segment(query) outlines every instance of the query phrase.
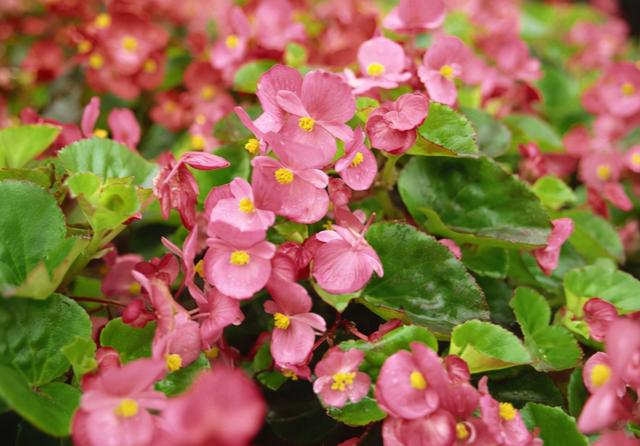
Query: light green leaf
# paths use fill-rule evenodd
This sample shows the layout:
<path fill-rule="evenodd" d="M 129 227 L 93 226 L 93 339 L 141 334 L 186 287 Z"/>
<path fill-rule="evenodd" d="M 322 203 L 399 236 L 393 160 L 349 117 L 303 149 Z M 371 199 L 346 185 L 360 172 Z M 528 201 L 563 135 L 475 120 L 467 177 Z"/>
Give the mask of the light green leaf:
<path fill-rule="evenodd" d="M 544 442 L 544 446 L 588 446 L 587 438 L 578 431 L 574 417 L 569 416 L 560 407 L 551 407 L 535 403 L 528 403 L 521 411 L 522 418 L 529 430 L 532 430 L 537 427 L 540 429 L 540 437 Z"/>
<path fill-rule="evenodd" d="M 289 42 L 286 46 L 284 56 L 284 58 L 286 65 L 296 68 L 300 67 L 307 63 L 308 56 L 307 51 L 305 47 L 297 43 L 293 42 Z"/>
<path fill-rule="evenodd" d="M 273 60 L 258 60 L 256 61 L 248 62 L 238 68 L 235 74 L 233 85 L 233 90 L 238 92 L 247 93 L 255 93 L 256 91 L 258 81 L 262 75 L 272 67 L 277 62 Z"/>
<path fill-rule="evenodd" d="M 511 134 L 508 128 L 501 122 L 491 115 L 477 108 L 470 108 L 464 107 L 461 110 L 470 121 L 477 134 L 477 141 L 480 151 L 490 157 L 494 158 L 504 154 L 509 150 L 511 142 Z"/>
<path fill-rule="evenodd" d="M 124 323 L 121 318 L 117 318 L 110 321 L 103 329 L 100 336 L 100 342 L 102 346 L 111 347 L 118 351 L 122 362 L 126 363 L 139 358 L 151 356 L 151 343 L 155 332 L 156 324 L 152 322 L 146 324 L 144 328 L 139 328 L 133 327 Z"/>
<path fill-rule="evenodd" d="M 366 395 L 362 400 L 356 403 L 347 403 L 343 408 L 325 407 L 327 414 L 334 419 L 342 423 L 352 427 L 364 426 L 382 420 L 386 417 L 386 413 L 379 407 L 375 399 Z"/>
<path fill-rule="evenodd" d="M 624 261 L 624 249 L 621 241 L 616 231 L 609 222 L 598 216 L 588 211 L 576 211 L 563 212 L 562 216 L 571 218 L 574 223 L 574 230 L 569 239 L 569 243 L 573 245 L 583 258 L 589 262 L 593 262 L 599 258 L 606 257 L 614 260 L 620 263 Z"/>
<path fill-rule="evenodd" d="M 0 168 L 21 168 L 44 151 L 56 139 L 60 132 L 61 128 L 56 126 L 46 124 L 38 125 L 29 125 L 10 127 L 4 129 L 0 129 Z"/>
<path fill-rule="evenodd" d="M 75 340 L 60 349 L 62 352 L 70 362 L 75 374 L 76 378 L 80 379 L 85 374 L 95 369 L 98 364 L 95 357 L 96 349 L 96 343 L 89 337 L 84 337 L 76 336 Z"/>
<path fill-rule="evenodd" d="M 510 129 L 513 136 L 512 143 L 512 147 L 516 148 L 521 144 L 535 142 L 542 152 L 563 152 L 563 146 L 562 139 L 555 129 L 541 119 L 533 115 L 517 114 L 513 114 L 506 117 L 503 121 Z"/>
<path fill-rule="evenodd" d="M 193 362 L 187 366 L 176 371 L 170 373 L 163 379 L 157 382 L 155 385 L 156 390 L 160 391 L 171 397 L 178 395 L 187 390 L 202 371 L 210 368 L 209 362 L 202 352 L 199 357 Z"/>
<path fill-rule="evenodd" d="M 372 111 L 380 105 L 378 101 L 372 98 L 364 96 L 356 98 L 356 115 L 362 123 L 366 123 Z"/>
<path fill-rule="evenodd" d="M 315 281 L 316 280 L 311 280 L 311 283 L 315 291 L 320 297 L 323 301 L 335 308 L 339 312 L 343 312 L 347 307 L 352 300 L 360 296 L 361 293 L 359 292 L 347 294 L 332 294 L 322 289 Z"/>
<path fill-rule="evenodd" d="M 561 180 L 554 176 L 545 176 L 538 179 L 532 187 L 532 191 L 536 194 L 544 206 L 552 210 L 558 210 L 564 206 L 572 204 L 577 201 L 577 197 L 569 187 Z"/>

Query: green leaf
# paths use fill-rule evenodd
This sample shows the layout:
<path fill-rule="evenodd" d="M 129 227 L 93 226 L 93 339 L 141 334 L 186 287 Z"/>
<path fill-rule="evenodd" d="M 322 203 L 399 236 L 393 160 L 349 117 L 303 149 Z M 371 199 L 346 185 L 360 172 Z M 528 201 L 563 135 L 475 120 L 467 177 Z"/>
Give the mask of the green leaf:
<path fill-rule="evenodd" d="M 262 75 L 272 67 L 276 62 L 273 60 L 259 60 L 246 63 L 237 70 L 234 79 L 233 86 L 233 90 L 244 93 L 255 93 L 256 91 L 258 81 Z"/>
<path fill-rule="evenodd" d="M 75 340 L 77 336 L 90 339 L 91 326 L 88 314 L 76 303 L 63 295 L 55 294 L 42 301 L 26 299 L 0 299 L 0 364 L 10 366 L 22 373 L 31 385 L 38 386 L 49 382 L 66 372 L 71 364 L 60 350 Z"/>
<path fill-rule="evenodd" d="M 558 210 L 567 205 L 574 204 L 577 200 L 576 196 L 570 187 L 569 187 L 561 180 L 554 176 L 545 176 L 538 179 L 532 187 L 532 191 L 536 194 L 544 206 L 552 210 Z"/>
<path fill-rule="evenodd" d="M 286 65 L 296 68 L 298 68 L 306 64 L 308 59 L 307 51 L 305 47 L 297 43 L 293 42 L 289 42 L 286 46 L 285 51 L 284 58 Z"/>
<path fill-rule="evenodd" d="M 360 296 L 361 293 L 359 292 L 347 294 L 332 294 L 322 289 L 315 281 L 316 280 L 311 280 L 311 283 L 315 291 L 322 300 L 333 307 L 339 312 L 343 312 L 347 307 L 352 300 Z"/>
<path fill-rule="evenodd" d="M 134 177 L 133 184 L 148 188 L 152 186 L 153 179 L 157 173 L 157 166 L 151 163 L 121 144 L 109 139 L 93 138 L 79 141 L 68 146 L 58 153 L 58 158 L 65 169 L 71 173 L 91 172 L 104 179 Z"/>
<path fill-rule="evenodd" d="M 443 155 L 452 157 L 465 156 L 476 156 L 479 151 L 476 141 L 476 134 L 470 122 L 466 117 L 447 106 L 436 102 L 430 102 L 428 115 L 424 122 L 418 129 L 419 138 L 415 146 L 410 149 L 407 153 L 417 155 Z"/>
<path fill-rule="evenodd" d="M 69 361 L 74 371 L 75 376 L 79 379 L 85 374 L 95 369 L 98 364 L 95 357 L 96 349 L 95 342 L 89 337 L 83 337 L 77 336 L 73 341 L 62 348 L 61 351 Z"/>
<path fill-rule="evenodd" d="M 545 245 L 550 231 L 549 218 L 538 199 L 525 184 L 507 172 L 494 161 L 486 157 L 453 159 L 445 157 L 416 157 L 406 165 L 399 178 L 398 186 L 401 197 L 414 219 L 431 232 L 457 241 L 496 246 L 533 248 Z"/>
<path fill-rule="evenodd" d="M 60 132 L 61 128 L 56 126 L 44 124 L 45 125 L 29 125 L 10 127 L 4 129 L 0 129 L 0 168 L 21 168 L 37 156 L 46 150 L 49 145 L 54 142 Z"/>
<path fill-rule="evenodd" d="M 187 366 L 176 371 L 170 373 L 163 379 L 157 382 L 155 385 L 156 390 L 160 391 L 171 397 L 178 395 L 187 390 L 203 370 L 210 368 L 209 362 L 204 354 L 202 352 L 197 359 Z"/>
<path fill-rule="evenodd" d="M 508 269 L 508 256 L 505 250 L 501 248 L 466 244 L 461 247 L 462 255 L 462 263 L 476 274 L 497 279 L 506 277 Z"/>
<path fill-rule="evenodd" d="M 563 212 L 562 216 L 571 218 L 574 223 L 574 230 L 569 239 L 569 243 L 573 245 L 580 254 L 586 261 L 593 262 L 600 257 L 608 257 L 620 263 L 624 261 L 624 249 L 621 241 L 616 231 L 609 222 L 598 216 L 588 211 L 576 211 Z"/>
<path fill-rule="evenodd" d="M 504 118 L 503 122 L 511 129 L 513 137 L 512 142 L 512 147 L 516 148 L 521 144 L 535 142 L 542 152 L 563 152 L 563 146 L 562 139 L 555 129 L 541 119 L 533 115 L 517 114 L 513 114 Z"/>
<path fill-rule="evenodd" d="M 248 152 L 243 148 L 241 144 L 229 144 L 216 149 L 214 153 L 230 162 L 230 166 L 222 169 L 217 169 L 208 171 L 198 170 L 191 170 L 199 184 L 199 202 L 203 204 L 210 190 L 214 187 L 227 184 L 237 177 L 249 180 L 251 166 Z"/>
<path fill-rule="evenodd" d="M 118 351 L 122 362 L 126 363 L 138 358 L 151 356 L 151 344 L 155 331 L 156 323 L 148 323 L 142 328 L 133 327 L 124 323 L 121 318 L 117 318 L 110 321 L 103 329 L 100 336 L 100 342 L 102 346 L 111 347 Z"/>
<path fill-rule="evenodd" d="M 53 250 L 63 242 L 66 231 L 64 217 L 54 198 L 41 188 L 32 183 L 8 180 L 0 182 L 0 241 L 0 291 L 4 294 L 12 294 L 17 286 L 25 281 L 29 272 L 39 264 Z"/>
<path fill-rule="evenodd" d="M 493 379 L 489 380 L 489 388 L 492 396 L 496 399 L 503 402 L 510 402 L 516 407 L 520 408 L 529 402 L 533 402 L 555 406 L 562 406 L 564 399 L 562 394 L 556 386 L 552 378 L 548 374 L 535 371 L 527 368 L 524 372 L 512 377 L 508 377 L 502 380 L 497 380 Z"/>
<path fill-rule="evenodd" d="M 511 134 L 508 128 L 501 122 L 491 115 L 479 109 L 463 107 L 461 110 L 470 121 L 477 134 L 477 141 L 480 151 L 490 157 L 494 158 L 503 155 L 509 150 L 511 142 Z"/>
<path fill-rule="evenodd" d="M 29 181 L 47 189 L 51 187 L 54 180 L 54 172 L 50 164 L 49 166 L 34 168 L 0 168 L 0 181 L 7 180 Z"/>
<path fill-rule="evenodd" d="M 472 320 L 453 328 L 449 353 L 460 356 L 468 363 L 471 372 L 475 373 L 506 368 L 518 365 L 531 363 L 530 355 L 520 340 L 511 332 L 497 325 L 477 320 Z"/>
<path fill-rule="evenodd" d="M 436 339 L 431 332 L 424 327 L 409 325 L 397 328 L 387 333 L 381 338 L 374 342 L 369 342 L 362 340 L 351 340 L 345 341 L 339 344 L 340 349 L 347 351 L 353 348 L 356 348 L 365 352 L 365 358 L 359 369 L 368 374 L 374 380 L 376 379 L 380 369 L 387 358 L 393 354 L 400 350 L 410 350 L 410 342 L 420 342 L 437 352 L 438 348 L 438 344 Z"/>
<path fill-rule="evenodd" d="M 362 400 L 356 403 L 349 403 L 341 408 L 330 407 L 326 407 L 327 414 L 334 419 L 346 425 L 355 427 L 364 426 L 382 420 L 386 417 L 386 413 L 379 407 L 375 399 L 366 395 Z"/>
<path fill-rule="evenodd" d="M 557 407 L 551 407 L 535 403 L 528 403 L 521 411 L 522 419 L 531 431 L 536 427 L 540 427 L 540 437 L 544 442 L 544 446 L 588 446 L 587 438 L 579 432 L 576 425 L 575 419 L 566 414 L 563 410 Z"/>
<path fill-rule="evenodd" d="M 589 393 L 584 384 L 582 375 L 583 371 L 582 366 L 574 370 L 571 374 L 567 388 L 567 396 L 569 412 L 573 417 L 578 417 L 582 411 L 584 405 L 589 397 Z"/>
<path fill-rule="evenodd" d="M 46 384 L 34 390 L 20 373 L 8 366 L 0 365 L 0 398 L 6 402 L 8 406 L 39 429 L 52 436 L 63 437 L 70 435 L 72 417 L 79 404 L 81 394 L 79 390 L 67 384 L 58 382 Z"/>
<path fill-rule="evenodd" d="M 362 300 L 370 309 L 386 318 L 402 318 L 427 327 L 437 335 L 447 336 L 456 325 L 470 319 L 488 319 L 489 315 L 487 305 L 482 292 L 462 263 L 455 258 L 447 248 L 439 243 L 432 237 L 406 224 L 378 223 L 370 227 L 366 237 L 381 259 L 384 269 L 384 277 L 373 277 L 363 292 Z"/>
<path fill-rule="evenodd" d="M 372 98 L 366 97 L 358 97 L 356 100 L 356 116 L 363 122 L 361 123 L 366 123 L 371 112 L 375 109 L 380 105 L 378 101 Z"/>
<path fill-rule="evenodd" d="M 582 354 L 577 342 L 570 332 L 560 326 L 549 326 L 551 311 L 548 303 L 545 298 L 532 289 L 522 287 L 517 289 L 511 304 L 525 338 L 525 344 L 532 357 L 532 366 L 540 371 L 562 370 L 574 367 L 581 358 Z"/>

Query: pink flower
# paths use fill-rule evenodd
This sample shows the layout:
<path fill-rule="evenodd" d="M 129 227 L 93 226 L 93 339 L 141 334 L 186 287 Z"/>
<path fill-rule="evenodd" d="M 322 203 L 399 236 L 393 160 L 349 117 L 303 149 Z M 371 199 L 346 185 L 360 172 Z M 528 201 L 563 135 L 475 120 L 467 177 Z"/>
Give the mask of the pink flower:
<path fill-rule="evenodd" d="M 584 384 L 591 394 L 595 393 L 605 385 L 608 383 L 611 378 L 612 370 L 608 355 L 603 352 L 597 352 L 585 362 L 582 375 Z M 617 393 L 619 397 L 624 396 L 626 389 L 624 383 L 619 382 Z"/>
<path fill-rule="evenodd" d="M 161 170 L 154 181 L 153 193 L 160 201 L 163 218 L 167 219 L 172 208 L 177 210 L 185 227 L 190 230 L 196 224 L 196 212 L 195 208 L 199 191 L 197 183 L 191 172 L 187 169 L 187 165 L 200 170 L 211 170 L 228 167 L 229 162 L 218 156 L 200 152 L 186 152 L 177 162 L 171 152 L 163 152 L 159 159 Z"/>
<path fill-rule="evenodd" d="M 153 443 L 162 446 L 205 446 L 210 445 L 233 446 L 248 446 L 261 427 L 266 413 L 266 407 L 262 396 L 257 386 L 242 371 L 219 366 L 201 374 L 186 393 L 176 398 L 172 398 L 162 415 L 162 424 Z"/>
<path fill-rule="evenodd" d="M 236 178 L 228 185 L 232 198 L 220 199 L 209 214 L 208 232 L 211 236 L 220 233 L 225 233 L 227 238 L 235 238 L 254 243 L 265 239 L 266 231 L 275 222 L 275 214 L 270 211 L 258 209 L 255 203 L 253 191 L 250 184 L 242 178 Z"/>
<path fill-rule="evenodd" d="M 534 250 L 534 255 L 539 266 L 546 275 L 550 275 L 557 266 L 559 259 L 561 247 L 570 236 L 574 228 L 573 221 L 569 218 L 561 218 L 552 221 L 553 228 L 549 236 L 545 247 Z"/>
<path fill-rule="evenodd" d="M 273 50 L 283 51 L 289 42 L 304 40 L 305 36 L 304 24 L 294 22 L 294 8 L 288 0 L 261 0 L 255 12 L 255 27 L 257 40 L 261 47 Z"/>
<path fill-rule="evenodd" d="M 164 361 L 167 370 L 173 372 L 187 366 L 197 359 L 200 353 L 201 343 L 199 325 L 191 319 L 188 313 L 182 309 L 182 311 L 175 313 L 170 322 L 170 326 L 162 326 L 159 324 L 156 330 L 152 344 L 152 356 L 157 359 Z"/>
<path fill-rule="evenodd" d="M 627 118 L 640 111 L 640 71 L 632 62 L 621 62 L 612 65 L 607 69 L 599 81 L 584 94 L 583 99 L 583 104 L 588 111 L 597 114 L 609 114 L 621 118 Z"/>
<path fill-rule="evenodd" d="M 597 298 L 592 298 L 587 301 L 583 307 L 584 319 L 589 328 L 589 334 L 591 338 L 597 341 L 604 341 L 606 333 L 611 324 L 618 319 L 618 315 L 616 307 L 607 301 Z"/>
<path fill-rule="evenodd" d="M 252 242 L 247 243 L 241 240 L 230 240 L 225 237 L 232 234 L 219 234 L 225 238 L 213 237 L 207 240 L 208 248 L 204 260 L 204 268 L 206 280 L 224 294 L 235 299 L 247 299 L 264 287 L 271 273 L 271 266 L 270 259 L 275 255 L 275 245 L 265 241 Z"/>
<path fill-rule="evenodd" d="M 274 316 L 274 327 L 271 342 L 271 353 L 274 360 L 280 367 L 286 368 L 305 363 L 312 350 L 316 331 L 323 333 L 326 329 L 326 324 L 323 318 L 315 313 L 311 313 L 312 303 L 311 299 L 306 292 L 289 293 L 290 288 L 286 287 L 280 290 L 272 288 L 271 292 L 273 299 L 265 302 L 264 307 L 265 311 Z"/>
<path fill-rule="evenodd" d="M 364 237 L 364 231 L 360 233 L 338 225 L 333 225 L 333 230 L 326 230 L 316 234 L 316 238 L 322 243 L 313 254 L 313 260 L 312 273 L 319 286 L 330 293 L 339 294 L 351 293 L 362 289 L 366 284 L 374 271 L 378 276 L 382 277 L 384 273 L 382 264 L 376 252 L 368 243 Z"/>
<path fill-rule="evenodd" d="M 398 6 L 391 11 L 385 18 L 383 22 L 383 26 L 396 32 L 406 34 L 413 34 L 438 28 L 444 21 L 446 13 L 445 8 L 445 3 L 441 0 L 401 0 Z"/>
<path fill-rule="evenodd" d="M 63 51 L 58 44 L 51 40 L 41 40 L 35 42 L 29 49 L 28 53 L 21 62 L 21 67 L 25 72 L 30 73 L 33 77 L 33 81 L 38 82 L 49 82 L 56 79 L 62 73 L 65 68 L 64 63 L 65 59 Z"/>
<path fill-rule="evenodd" d="M 635 146 L 630 148 L 627 152 L 625 156 L 625 163 L 627 168 L 633 172 L 640 173 L 640 146 Z"/>
<path fill-rule="evenodd" d="M 579 168 L 579 175 L 581 180 L 594 192 L 606 199 L 618 208 L 627 211 L 631 210 L 633 205 L 619 181 L 624 165 L 624 160 L 620 154 L 616 152 L 608 153 L 593 153 L 582 158 Z"/>
<path fill-rule="evenodd" d="M 150 445 L 154 431 L 154 418 L 147 410 L 162 410 L 166 405 L 166 398 L 164 394 L 153 389 L 153 384 L 163 376 L 165 368 L 163 362 L 149 359 L 139 359 L 120 368 L 116 367 L 107 369 L 93 382 L 92 387 L 81 396 L 80 408 L 73 418 L 73 428 L 74 442 L 94 446 L 111 446 L 127 444 Z"/>
<path fill-rule="evenodd" d="M 385 446 L 449 446 L 453 445 L 456 439 L 456 424 L 454 419 L 451 414 L 443 410 L 439 410 L 429 415 L 421 418 L 407 420 L 401 418 L 387 417 L 383 423 L 382 434 Z"/>
<path fill-rule="evenodd" d="M 402 350 L 388 357 L 381 368 L 376 385 L 375 393 L 376 399 L 381 408 L 392 416 L 409 420 L 414 420 L 434 413 L 439 408 L 441 390 L 446 383 L 446 375 L 437 354 L 421 343 L 411 342 L 411 352 Z"/>
<path fill-rule="evenodd" d="M 388 102 L 383 104 L 371 113 L 366 124 L 366 130 L 373 147 L 397 155 L 404 153 L 416 142 L 416 129 L 428 115 L 428 101 L 422 93 L 409 93 L 401 96 L 393 103 Z"/>
<path fill-rule="evenodd" d="M 221 293 L 213 288 L 209 288 L 205 296 L 207 302 L 199 305 L 200 312 L 198 316 L 206 318 L 201 323 L 200 328 L 200 332 L 203 348 L 210 348 L 221 338 L 224 328 L 230 325 L 238 325 L 244 320 L 244 316 L 240 308 L 240 304 L 239 300 L 231 298 Z"/>
<path fill-rule="evenodd" d="M 374 37 L 361 45 L 358 51 L 358 61 L 361 73 L 363 77 L 356 78 L 352 71 L 348 69 L 345 70 L 345 75 L 355 95 L 363 94 L 374 88 L 392 89 L 398 87 L 400 83 L 408 81 L 411 77 L 411 73 L 406 71 L 406 57 L 403 48 L 397 43 L 384 37 Z"/>
<path fill-rule="evenodd" d="M 418 70 L 418 75 L 425 86 L 429 95 L 430 99 L 452 106 L 456 103 L 457 95 L 457 91 L 455 83 L 455 79 L 462 75 L 464 63 L 468 56 L 469 51 L 462 41 L 458 38 L 453 36 L 442 36 L 437 38 L 435 42 L 426 52 L 423 59 L 423 63 Z"/>
<path fill-rule="evenodd" d="M 255 125 L 261 132 L 265 133 L 269 131 L 278 132 L 282 128 L 287 113 L 278 105 L 277 96 L 280 91 L 289 91 L 299 95 L 302 87 L 303 79 L 299 72 L 293 68 L 278 64 L 276 64 L 261 76 L 258 82 L 257 87 L 256 94 L 262 106 L 264 113 L 255 121 Z"/>
<path fill-rule="evenodd" d="M 140 286 L 131 274 L 137 264 L 143 261 L 142 257 L 136 254 L 129 254 L 120 256 L 107 263 L 108 271 L 101 284 L 101 291 L 106 297 L 115 298 L 124 298 L 126 303 L 130 299 L 140 294 Z"/>
<path fill-rule="evenodd" d="M 358 191 L 367 190 L 372 184 L 377 174 L 377 163 L 374 155 L 366 146 L 364 143 L 365 134 L 359 126 L 354 132 L 353 138 L 345 146 L 345 155 L 335 162 L 335 169 L 347 185 L 354 190 Z"/>
<path fill-rule="evenodd" d="M 161 242 L 165 247 L 182 260 L 182 271 L 184 275 L 185 284 L 189 290 L 196 303 L 200 304 L 207 302 L 202 292 L 194 282 L 194 277 L 196 272 L 194 263 L 196 255 L 198 251 L 198 226 L 196 225 L 185 239 L 182 250 L 164 237 L 161 238 Z"/>
<path fill-rule="evenodd" d="M 536 80 L 541 76 L 540 65 L 540 61 L 530 56 L 527 44 L 520 38 L 515 30 L 508 30 L 499 34 L 493 34 L 482 41 L 481 46 L 489 56 L 493 57 L 502 75 L 509 80 L 518 80 L 529 82 Z"/>
<path fill-rule="evenodd" d="M 248 40 L 251 34 L 251 26 L 246 16 L 240 7 L 232 7 L 228 12 L 226 21 L 219 23 L 224 23 L 227 28 L 215 44 L 211 51 L 210 60 L 212 66 L 219 69 L 227 68 L 230 65 L 239 62 L 244 58 L 247 46 Z"/>
<path fill-rule="evenodd" d="M 323 358 L 316 366 L 315 373 L 317 377 L 313 386 L 314 392 L 319 395 L 324 404 L 334 407 L 343 407 L 348 400 L 352 403 L 356 403 L 366 396 L 369 391 L 371 381 L 368 375 L 357 370 L 364 358 L 364 352 L 354 348 L 344 352 L 335 348 L 328 351 Z"/>
<path fill-rule="evenodd" d="M 108 125 L 112 132 L 113 139 L 127 146 L 131 150 L 135 151 L 141 137 L 141 130 L 136 118 L 131 110 L 122 108 L 114 108 L 110 113 L 108 117 Z"/>
<path fill-rule="evenodd" d="M 634 437 L 627 435 L 623 429 L 619 431 L 610 431 L 603 433 L 595 443 L 592 444 L 595 446 L 640 446 L 640 440 Z"/>

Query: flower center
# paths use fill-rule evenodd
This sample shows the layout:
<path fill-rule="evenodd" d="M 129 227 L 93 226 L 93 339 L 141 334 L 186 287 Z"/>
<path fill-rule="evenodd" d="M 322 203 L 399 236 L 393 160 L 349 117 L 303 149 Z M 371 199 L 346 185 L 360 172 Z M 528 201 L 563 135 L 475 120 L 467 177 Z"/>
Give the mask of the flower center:
<path fill-rule="evenodd" d="M 78 52 L 82 54 L 85 54 L 89 52 L 93 47 L 92 43 L 87 40 L 83 40 L 78 43 L 77 48 Z"/>
<path fill-rule="evenodd" d="M 258 140 L 254 138 L 250 138 L 244 146 L 245 150 L 247 150 L 250 154 L 255 155 L 259 152 L 259 142 Z"/>
<path fill-rule="evenodd" d="M 226 37 L 225 42 L 226 46 L 230 49 L 233 49 L 237 47 L 239 43 L 239 37 L 233 34 Z"/>
<path fill-rule="evenodd" d="M 231 253 L 230 260 L 229 259 L 230 264 L 240 266 L 248 264 L 250 261 L 250 255 L 246 251 L 240 250 L 236 250 Z"/>
<path fill-rule="evenodd" d="M 216 359 L 219 355 L 220 350 L 218 347 L 214 346 L 204 352 L 206 357 L 211 360 Z"/>
<path fill-rule="evenodd" d="M 194 271 L 202 278 L 204 278 L 205 274 L 204 271 L 204 259 L 203 261 L 202 259 L 198 261 L 194 268 Z"/>
<path fill-rule="evenodd" d="M 410 375 L 410 383 L 413 388 L 419 390 L 423 390 L 427 387 L 427 383 L 424 377 L 420 371 L 414 370 Z"/>
<path fill-rule="evenodd" d="M 94 24 L 95 22 L 96 27 L 101 28 L 99 29 L 104 29 L 110 26 L 111 22 L 111 17 L 109 14 L 105 13 L 100 13 L 96 18 Z"/>
<path fill-rule="evenodd" d="M 132 399 L 128 398 L 123 398 L 118 405 L 114 410 L 115 415 L 126 418 L 135 416 L 138 413 L 139 407 L 136 401 Z"/>
<path fill-rule="evenodd" d="M 275 327 L 280 329 L 285 330 L 289 327 L 290 323 L 290 320 L 288 316 L 282 313 L 278 312 L 277 311 L 274 315 L 274 323 Z"/>
<path fill-rule="evenodd" d="M 239 208 L 243 213 L 247 213 L 247 214 L 251 213 L 255 211 L 255 208 L 253 202 L 248 198 L 242 198 L 239 202 Z"/>
<path fill-rule="evenodd" d="M 631 156 L 631 163 L 635 165 L 636 166 L 640 166 L 640 153 L 636 153 Z"/>
<path fill-rule="evenodd" d="M 103 138 L 107 138 L 108 134 L 107 130 L 98 128 L 94 130 L 93 135 L 98 138 L 105 139 Z"/>
<path fill-rule="evenodd" d="M 604 364 L 598 364 L 593 367 L 591 374 L 591 378 L 592 384 L 596 387 L 601 387 L 610 379 L 611 371 L 610 367 Z"/>
<path fill-rule="evenodd" d="M 139 44 L 137 39 L 131 36 L 125 36 L 122 40 L 122 48 L 129 52 L 135 52 L 138 48 Z"/>
<path fill-rule="evenodd" d="M 504 402 L 499 404 L 499 414 L 501 418 L 507 421 L 510 421 L 514 419 L 517 414 L 517 410 L 515 409 L 511 403 L 508 403 Z"/>
<path fill-rule="evenodd" d="M 611 176 L 611 169 L 609 165 L 599 165 L 597 168 L 596 173 L 599 179 L 603 181 L 608 181 Z"/>
<path fill-rule="evenodd" d="M 198 134 L 195 134 L 191 135 L 191 145 L 193 149 L 198 150 L 203 150 L 206 144 L 206 142 L 203 136 Z"/>
<path fill-rule="evenodd" d="M 452 66 L 448 65 L 443 65 L 440 69 L 440 74 L 444 77 L 449 80 L 453 79 L 454 75 L 454 70 Z"/>
<path fill-rule="evenodd" d="M 201 89 L 200 94 L 201 98 L 206 101 L 210 100 L 214 97 L 216 92 L 214 87 L 209 85 L 207 85 Z"/>
<path fill-rule="evenodd" d="M 364 158 L 362 152 L 358 151 L 354 157 L 351 162 L 351 166 L 354 167 L 355 167 L 359 166 L 362 162 Z"/>
<path fill-rule="evenodd" d="M 339 372 L 333 375 L 333 382 L 331 386 L 331 390 L 337 390 L 343 392 L 345 391 L 347 387 L 351 387 L 356 374 L 355 372 Z"/>
<path fill-rule="evenodd" d="M 622 84 L 620 88 L 623 95 L 626 96 L 630 96 L 634 94 L 635 94 L 636 90 L 635 86 L 631 83 L 629 82 L 625 82 L 627 83 Z"/>
<path fill-rule="evenodd" d="M 275 171 L 275 178 L 277 182 L 283 185 L 287 185 L 293 182 L 294 176 L 293 172 L 289 169 L 285 168 L 280 168 Z"/>
<path fill-rule="evenodd" d="M 456 425 L 456 435 L 457 439 L 462 440 L 466 440 L 469 436 L 469 431 L 465 424 L 462 422 L 458 422 Z"/>
<path fill-rule="evenodd" d="M 172 372 L 179 370 L 182 366 L 182 359 L 180 355 L 175 353 L 171 354 L 169 354 L 165 356 L 166 364 L 167 369 Z"/>
<path fill-rule="evenodd" d="M 368 75 L 373 77 L 377 77 L 383 75 L 385 72 L 385 66 L 379 63 L 375 62 L 370 64 L 369 64 L 366 69 Z"/>
<path fill-rule="evenodd" d="M 146 60 L 143 66 L 144 71 L 147 73 L 154 73 L 158 70 L 158 66 L 156 61 L 152 59 L 147 59 L 149 60 Z"/>
<path fill-rule="evenodd" d="M 97 53 L 93 53 L 89 58 L 88 63 L 91 68 L 96 70 L 101 69 L 104 65 L 105 61 L 103 56 Z"/>
<path fill-rule="evenodd" d="M 164 103 L 163 107 L 166 112 L 171 113 L 175 112 L 177 108 L 177 104 L 173 101 L 169 100 Z"/>
<path fill-rule="evenodd" d="M 310 132 L 313 131 L 315 125 L 315 121 L 313 118 L 306 116 L 308 117 L 303 117 L 299 118 L 298 123 L 299 123 L 299 127 L 306 132 Z"/>
<path fill-rule="evenodd" d="M 140 294 L 141 290 L 141 285 L 137 282 L 133 282 L 129 287 L 129 289 L 128 290 L 131 295 L 136 295 Z"/>

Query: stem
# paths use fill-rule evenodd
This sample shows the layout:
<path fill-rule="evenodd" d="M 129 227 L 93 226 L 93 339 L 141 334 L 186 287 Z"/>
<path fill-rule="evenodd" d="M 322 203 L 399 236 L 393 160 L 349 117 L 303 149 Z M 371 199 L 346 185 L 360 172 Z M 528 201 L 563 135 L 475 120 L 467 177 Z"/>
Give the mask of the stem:
<path fill-rule="evenodd" d="M 84 297 L 72 296 L 70 298 L 77 301 L 84 302 L 92 302 L 107 305 L 112 305 L 122 307 L 126 309 L 127 305 L 117 301 L 106 299 L 88 297 Z"/>
<path fill-rule="evenodd" d="M 384 166 L 382 174 L 382 182 L 384 187 L 388 190 L 392 190 L 396 182 L 397 178 L 397 172 L 395 166 L 400 156 L 389 156 Z"/>

